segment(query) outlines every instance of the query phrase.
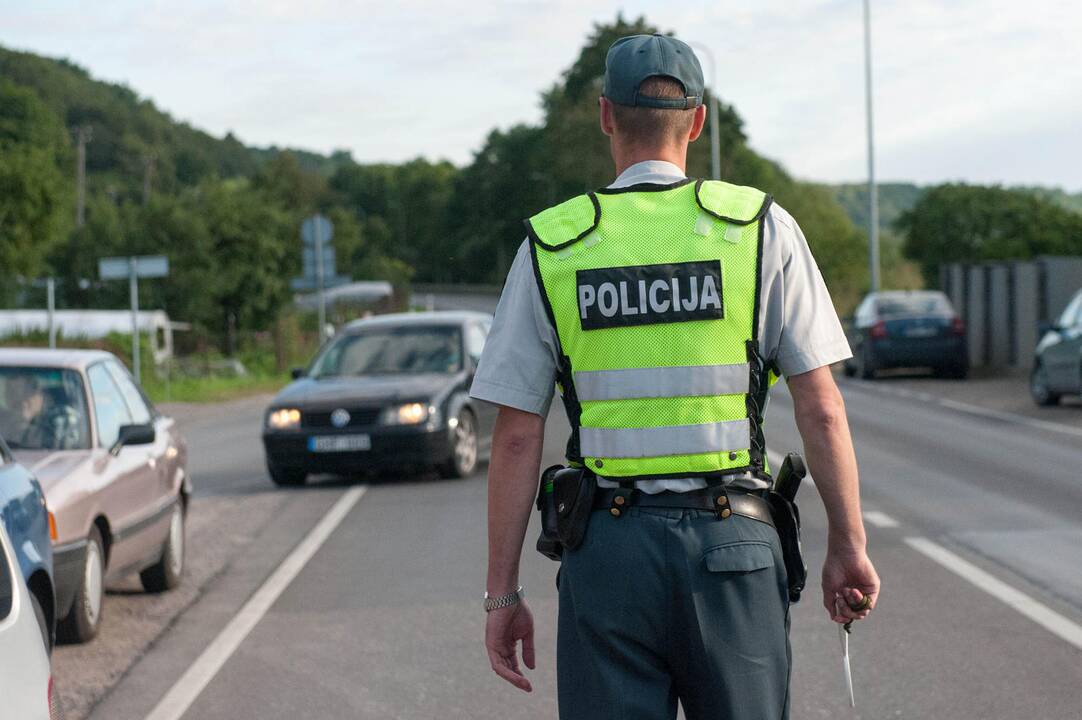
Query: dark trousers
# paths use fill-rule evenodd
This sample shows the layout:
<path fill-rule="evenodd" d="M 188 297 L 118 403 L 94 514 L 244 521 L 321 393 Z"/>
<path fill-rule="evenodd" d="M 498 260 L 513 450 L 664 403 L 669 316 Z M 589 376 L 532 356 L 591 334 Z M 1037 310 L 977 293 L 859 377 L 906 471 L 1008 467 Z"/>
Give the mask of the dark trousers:
<path fill-rule="evenodd" d="M 788 636 L 789 614 L 785 572 L 776 531 L 769 525 L 735 515 L 723 521 L 707 511 L 634 507 L 617 519 L 604 510 L 593 512 L 583 545 L 564 554 L 559 579 L 559 613 L 557 665 L 560 720 L 667 720 L 675 718 L 678 699 L 688 720 L 787 720 L 791 656 Z"/>

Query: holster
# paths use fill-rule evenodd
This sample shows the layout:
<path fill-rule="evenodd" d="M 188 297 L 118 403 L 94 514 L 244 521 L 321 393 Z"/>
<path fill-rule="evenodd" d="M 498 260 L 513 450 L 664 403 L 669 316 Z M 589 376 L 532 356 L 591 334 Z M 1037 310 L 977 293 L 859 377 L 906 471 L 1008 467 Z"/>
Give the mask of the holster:
<path fill-rule="evenodd" d="M 560 465 L 555 465 L 546 469 L 541 476 L 536 505 L 541 517 L 541 529 L 536 546 L 537 550 L 543 555 L 555 561 L 559 561 L 562 556 L 563 547 L 558 537 L 556 505 L 554 498 L 554 485 L 553 480 L 557 472 L 565 468 Z"/>
<path fill-rule="evenodd" d="M 562 468 L 553 474 L 553 496 L 556 512 L 556 528 L 557 536 L 564 549 L 573 550 L 580 546 L 584 538 L 593 508 L 594 499 L 597 489 L 596 476 L 583 468 Z"/>
<path fill-rule="evenodd" d="M 792 603 L 798 602 L 807 580 L 807 569 L 803 556 L 800 535 L 800 517 L 797 505 L 776 492 L 772 491 L 766 496 L 770 505 L 772 518 L 780 540 L 787 577 L 789 598 Z"/>

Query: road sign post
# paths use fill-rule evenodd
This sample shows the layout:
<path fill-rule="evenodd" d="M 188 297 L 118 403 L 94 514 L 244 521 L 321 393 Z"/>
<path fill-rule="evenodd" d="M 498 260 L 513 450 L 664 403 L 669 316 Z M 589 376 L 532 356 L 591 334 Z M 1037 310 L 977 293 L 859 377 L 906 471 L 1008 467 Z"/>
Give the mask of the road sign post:
<path fill-rule="evenodd" d="M 131 256 L 129 257 L 112 257 L 99 259 L 99 275 L 102 280 L 128 279 L 129 285 L 132 320 L 132 370 L 137 383 L 141 383 L 140 348 L 140 333 L 138 321 L 139 306 L 138 301 L 138 278 L 166 277 L 169 273 L 168 257 L 162 256 Z"/>
<path fill-rule="evenodd" d="M 333 224 L 325 217 L 318 213 L 304 220 L 301 226 L 301 235 L 303 243 L 303 275 L 291 282 L 295 290 L 314 289 L 317 294 L 319 337 L 323 340 L 326 323 L 326 304 L 325 291 L 329 284 L 341 284 L 343 279 L 336 275 L 334 249 L 330 244 L 333 238 Z"/>

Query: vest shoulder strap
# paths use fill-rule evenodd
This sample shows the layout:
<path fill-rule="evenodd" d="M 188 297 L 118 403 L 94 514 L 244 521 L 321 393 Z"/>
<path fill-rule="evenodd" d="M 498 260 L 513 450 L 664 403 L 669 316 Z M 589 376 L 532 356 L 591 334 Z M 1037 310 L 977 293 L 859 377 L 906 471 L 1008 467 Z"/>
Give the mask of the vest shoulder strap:
<path fill-rule="evenodd" d="M 601 214 L 600 203 L 593 192 L 578 196 L 547 209 L 525 221 L 528 236 L 533 242 L 550 251 L 560 250 L 584 238 L 599 225 Z"/>
<path fill-rule="evenodd" d="M 722 181 L 706 180 L 697 180 L 695 187 L 696 201 L 702 210 L 721 221 L 738 225 L 746 225 L 759 220 L 765 215 L 772 201 L 772 197 L 755 188 L 730 184 Z"/>

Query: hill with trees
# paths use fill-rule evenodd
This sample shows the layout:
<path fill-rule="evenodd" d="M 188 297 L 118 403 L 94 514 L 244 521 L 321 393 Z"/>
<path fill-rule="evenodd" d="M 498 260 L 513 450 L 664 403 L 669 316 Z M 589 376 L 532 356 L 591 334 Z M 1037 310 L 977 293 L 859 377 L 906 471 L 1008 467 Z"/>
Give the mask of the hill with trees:
<path fill-rule="evenodd" d="M 359 279 L 388 279 L 403 287 L 410 282 L 500 283 L 523 236 L 522 219 L 561 199 L 610 183 L 613 172 L 606 139 L 597 131 L 596 116 L 605 51 L 621 35 L 658 30 L 642 18 L 594 26 L 577 60 L 542 94 L 542 122 L 490 131 L 465 167 L 418 158 L 404 163 L 358 164 L 344 150 L 328 156 L 303 151 L 247 147 L 231 133 L 220 139 L 176 120 L 126 86 L 94 80 L 87 71 L 67 61 L 0 49 L 0 303 L 42 304 L 41 292 L 28 281 L 48 275 L 58 279 L 58 307 L 125 307 L 126 287 L 96 280 L 98 257 L 162 252 L 171 258 L 172 276 L 141 287 L 143 306 L 165 308 L 173 318 L 193 322 L 195 336 L 224 348 L 235 331 L 265 331 L 290 303 L 289 281 L 300 270 L 299 222 L 308 214 L 320 210 L 333 220 L 339 271 Z M 867 283 L 865 239 L 827 186 L 795 180 L 781 166 L 749 149 L 737 109 L 721 102 L 722 178 L 771 192 L 801 223 L 839 307 L 854 305 Z M 87 131 L 85 225 L 75 227 L 77 137 L 80 127 Z M 709 142 L 705 138 L 691 146 L 688 171 L 693 177 L 709 175 Z"/>

